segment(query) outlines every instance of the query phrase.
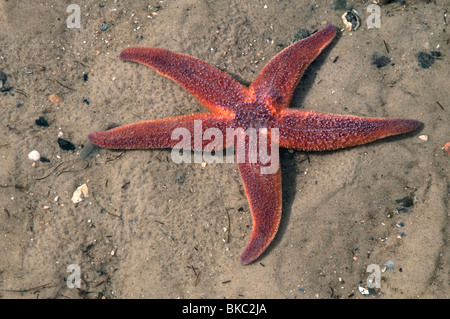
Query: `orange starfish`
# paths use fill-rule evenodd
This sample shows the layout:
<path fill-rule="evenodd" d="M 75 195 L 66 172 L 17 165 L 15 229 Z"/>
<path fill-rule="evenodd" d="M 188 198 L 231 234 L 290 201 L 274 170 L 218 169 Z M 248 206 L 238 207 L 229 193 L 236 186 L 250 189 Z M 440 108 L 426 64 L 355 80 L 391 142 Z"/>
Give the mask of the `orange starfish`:
<path fill-rule="evenodd" d="M 291 45 L 279 53 L 267 64 L 249 87 L 243 86 L 228 75 L 205 62 L 183 54 L 179 54 L 155 47 L 138 47 L 125 49 L 120 55 L 121 59 L 140 63 L 151 67 L 159 73 L 173 80 L 195 97 L 213 113 L 203 113 L 136 123 L 122 126 L 103 132 L 96 132 L 89 134 L 89 140 L 98 146 L 114 149 L 172 148 L 181 146 L 179 136 L 173 138 L 172 133 L 178 128 L 186 129 L 194 138 L 183 144 L 185 148 L 196 150 L 217 150 L 231 146 L 237 147 L 237 154 L 244 149 L 244 157 L 238 158 L 238 165 L 246 195 L 248 199 L 253 221 L 251 236 L 241 256 L 241 264 L 247 264 L 258 258 L 271 242 L 277 232 L 281 216 L 282 200 L 280 167 L 276 163 L 278 159 L 277 147 L 311 151 L 333 150 L 363 144 L 385 137 L 412 131 L 422 124 L 415 120 L 361 117 L 348 115 L 337 115 L 308 111 L 288 109 L 294 90 L 306 68 L 335 37 L 336 29 L 333 25 L 329 25 L 320 31 Z M 261 150 L 264 145 L 272 157 L 270 161 L 252 158 L 251 152 Z M 196 135 L 205 133 L 209 129 L 216 129 L 214 143 L 209 140 L 196 140 Z M 254 140 L 245 132 L 255 128 L 260 134 L 260 139 Z M 274 164 L 272 173 L 263 170 Z M 234 129 L 232 137 L 228 138 L 229 129 Z M 228 136 L 224 141 L 217 138 L 221 136 Z M 201 123 L 200 129 L 196 128 L 196 123 Z M 263 146 L 262 137 L 266 142 Z"/>

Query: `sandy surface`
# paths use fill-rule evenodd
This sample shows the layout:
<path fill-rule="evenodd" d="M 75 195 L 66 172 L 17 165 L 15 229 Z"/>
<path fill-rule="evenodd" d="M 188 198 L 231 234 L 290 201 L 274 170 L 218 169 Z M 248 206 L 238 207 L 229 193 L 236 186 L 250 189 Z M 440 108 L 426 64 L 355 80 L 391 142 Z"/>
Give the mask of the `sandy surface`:
<path fill-rule="evenodd" d="M 73 1 L 1 1 L 0 10 L 0 69 L 8 76 L 4 87 L 13 87 L 0 95 L 0 298 L 445 298 L 449 298 L 449 156 L 441 149 L 450 138 L 449 57 L 449 17 L 445 25 L 446 0 L 394 2 L 381 8 L 381 29 L 367 29 L 367 1 L 346 1 L 361 14 L 361 28 L 352 32 L 345 30 L 340 17 L 345 10 L 331 5 L 332 1 L 207 1 L 203 0 L 81 1 L 81 28 L 68 29 L 66 7 Z M 176 84 L 141 65 L 118 60 L 119 52 L 128 46 L 156 46 L 201 58 L 248 85 L 270 58 L 293 41 L 300 30 L 314 31 L 332 22 L 342 30 L 329 48 L 309 67 L 296 92 L 291 107 L 333 113 L 418 119 L 425 124 L 420 131 L 345 150 L 321 153 L 281 151 L 284 207 L 280 229 L 270 248 L 255 263 L 243 267 L 238 259 L 249 237 L 252 221 L 236 164 L 174 164 L 168 150 L 126 151 L 98 150 L 82 161 L 79 155 L 89 132 L 103 129 L 110 123 L 122 124 L 204 111 L 202 105 Z M 380 266 L 381 287 L 362 295 L 358 287 L 367 287 L 368 265 Z M 81 272 L 81 289 L 67 288 L 68 265 L 78 264 Z M 418 66 L 417 53 L 438 51 L 442 54 L 428 70 Z M 73 192 L 84 183 L 89 189 L 89 196 L 76 205 L 71 201 Z M 391 58 L 391 63 L 380 69 L 371 64 L 375 53 Z M 63 151 L 56 142 L 59 136 L 75 144 L 76 151 Z M 33 163 L 27 156 L 34 149 L 50 161 Z M 405 207 L 395 201 L 408 195 L 416 200 L 413 207 Z M 49 101 L 51 93 L 64 98 L 62 104 Z M 50 126 L 39 126 L 34 122 L 43 115 Z M 100 30 L 105 21 L 108 29 Z M 428 135 L 426 142 L 419 135 Z"/>

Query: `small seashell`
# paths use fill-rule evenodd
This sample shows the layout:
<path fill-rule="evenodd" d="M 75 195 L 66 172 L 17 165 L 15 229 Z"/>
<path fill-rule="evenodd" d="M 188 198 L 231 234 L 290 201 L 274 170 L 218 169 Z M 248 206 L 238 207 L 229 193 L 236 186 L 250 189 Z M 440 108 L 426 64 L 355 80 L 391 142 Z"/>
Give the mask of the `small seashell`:
<path fill-rule="evenodd" d="M 359 16 L 355 10 L 351 10 L 353 11 L 348 11 L 343 14 L 341 18 L 344 24 L 346 29 L 349 31 L 354 31 L 358 29 L 360 25 L 360 20 Z"/>
<path fill-rule="evenodd" d="M 40 153 L 38 151 L 34 150 L 28 154 L 28 158 L 31 160 L 35 161 L 39 161 L 40 159 Z"/>
<path fill-rule="evenodd" d="M 358 289 L 360 293 L 364 295 L 368 295 L 369 294 L 369 290 L 367 288 L 360 286 L 358 286 Z"/>
<path fill-rule="evenodd" d="M 72 199 L 71 199 L 73 203 L 78 203 L 82 201 L 83 199 L 88 197 L 89 196 L 88 191 L 89 193 L 88 188 L 86 184 L 82 184 L 84 185 L 79 186 L 73 194 Z"/>
<path fill-rule="evenodd" d="M 419 135 L 421 136 L 417 137 L 423 141 L 428 141 L 428 135 Z"/>

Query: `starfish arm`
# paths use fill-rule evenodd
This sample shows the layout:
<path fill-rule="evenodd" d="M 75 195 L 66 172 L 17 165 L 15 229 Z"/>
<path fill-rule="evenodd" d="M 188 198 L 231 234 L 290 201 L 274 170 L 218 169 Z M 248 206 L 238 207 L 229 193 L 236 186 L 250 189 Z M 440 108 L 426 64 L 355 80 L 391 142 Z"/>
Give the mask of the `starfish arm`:
<path fill-rule="evenodd" d="M 265 66 L 249 88 L 250 95 L 256 99 L 264 102 L 270 108 L 274 108 L 273 113 L 277 112 L 289 106 L 292 98 L 293 93 L 300 79 L 304 72 L 310 64 L 333 39 L 336 34 L 336 27 L 330 24 L 323 29 L 306 38 L 294 43 L 280 52 Z"/>
<path fill-rule="evenodd" d="M 253 261 L 261 255 L 270 244 L 277 232 L 281 218 L 282 204 L 281 175 L 281 171 L 279 163 L 278 152 L 277 159 L 272 159 L 271 166 L 276 161 L 273 171 L 270 174 L 263 170 L 269 166 L 263 165 L 259 159 L 254 163 L 250 163 L 247 156 L 244 161 L 240 161 L 238 156 L 238 167 L 250 208 L 253 223 L 251 235 L 245 248 L 241 255 L 241 263 L 245 265 Z M 246 157 L 248 154 L 248 140 L 245 147 L 246 151 Z"/>
<path fill-rule="evenodd" d="M 183 146 L 182 148 L 197 150 L 206 150 L 213 145 L 212 141 L 202 139 L 203 135 L 208 128 L 214 136 L 214 142 L 218 137 L 221 145 L 213 149 L 217 149 L 225 147 L 225 139 L 220 140 L 226 133 L 226 128 L 231 125 L 231 118 L 210 113 L 201 113 L 189 115 L 141 122 L 125 125 L 106 131 L 96 132 L 90 133 L 88 137 L 91 142 L 101 147 L 113 149 L 136 149 L 169 148 Z M 181 140 L 184 144 L 179 144 Z"/>
<path fill-rule="evenodd" d="M 368 143 L 389 136 L 405 133 L 414 130 L 420 126 L 421 122 L 415 120 L 382 118 L 361 117 L 348 115 L 338 115 L 308 111 L 285 109 L 280 113 L 280 117 L 278 122 L 280 126 L 280 138 L 279 143 L 281 147 L 310 151 L 315 151 L 332 150 Z"/>
<path fill-rule="evenodd" d="M 248 89 L 242 85 L 225 73 L 205 62 L 187 55 L 172 52 L 164 49 L 152 47 L 131 47 L 122 51 L 120 55 L 121 59 L 135 62 L 149 66 L 158 72 L 158 73 L 171 79 L 182 87 L 195 97 L 206 107 L 210 110 L 219 114 L 228 115 L 234 111 L 242 102 L 249 99 L 248 93 Z"/>

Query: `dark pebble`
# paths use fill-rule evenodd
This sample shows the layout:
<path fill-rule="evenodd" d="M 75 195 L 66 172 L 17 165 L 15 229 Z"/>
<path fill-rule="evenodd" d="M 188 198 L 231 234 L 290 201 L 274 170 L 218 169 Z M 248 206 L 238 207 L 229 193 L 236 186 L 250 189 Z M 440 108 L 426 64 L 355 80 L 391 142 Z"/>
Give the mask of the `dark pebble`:
<path fill-rule="evenodd" d="M 68 141 L 61 138 L 58 138 L 58 143 L 61 149 L 69 151 L 72 151 L 76 149 L 75 145 L 72 143 Z"/>
<path fill-rule="evenodd" d="M 51 161 L 47 158 L 45 157 L 43 157 L 41 156 L 40 159 L 40 161 L 46 163 Z"/>
<path fill-rule="evenodd" d="M 108 26 L 106 22 L 103 22 L 101 29 L 101 31 L 106 31 L 108 28 Z"/>
<path fill-rule="evenodd" d="M 418 65 L 422 68 L 426 69 L 431 67 L 434 62 L 434 60 L 433 56 L 425 52 L 419 52 L 418 56 L 417 54 L 418 61 Z"/>
<path fill-rule="evenodd" d="M 16 108 L 21 108 L 23 105 L 23 103 L 18 103 L 16 106 Z"/>
<path fill-rule="evenodd" d="M 438 58 L 442 56 L 440 55 L 442 55 L 440 51 L 432 51 L 430 52 L 432 57 Z"/>
<path fill-rule="evenodd" d="M 7 80 L 7 75 L 2 71 L 0 71 L 0 92 L 6 92 L 10 91 L 13 87 L 7 87 L 6 88 L 5 83 Z"/>
<path fill-rule="evenodd" d="M 10 91 L 13 87 L 12 86 L 10 87 L 0 87 L 0 92 L 6 92 Z"/>
<path fill-rule="evenodd" d="M 88 74 L 89 73 L 84 73 L 83 76 L 83 81 L 86 82 L 87 82 L 89 77 Z"/>
<path fill-rule="evenodd" d="M 3 84 L 7 81 L 7 77 L 5 73 L 2 71 L 0 71 L 0 85 L 1 83 L 0 87 L 3 87 Z"/>
<path fill-rule="evenodd" d="M 385 66 L 390 63 L 390 59 L 387 57 L 383 55 L 380 56 L 378 53 L 374 53 L 372 57 L 372 64 L 376 66 L 377 68 L 381 68 Z"/>
<path fill-rule="evenodd" d="M 398 199 L 396 201 L 396 203 L 404 207 L 409 207 L 413 206 L 414 202 L 412 197 L 408 196 L 405 197 L 400 199 Z"/>
<path fill-rule="evenodd" d="M 49 124 L 45 117 L 41 116 L 36 120 L 35 121 L 36 125 L 46 127 L 50 126 L 49 125 Z"/>
<path fill-rule="evenodd" d="M 377 295 L 377 290 L 374 288 L 368 288 L 369 295 Z"/>
<path fill-rule="evenodd" d="M 87 104 L 85 105 L 90 105 L 90 103 L 89 99 L 85 98 L 84 100 L 83 98 L 83 103 Z"/>

